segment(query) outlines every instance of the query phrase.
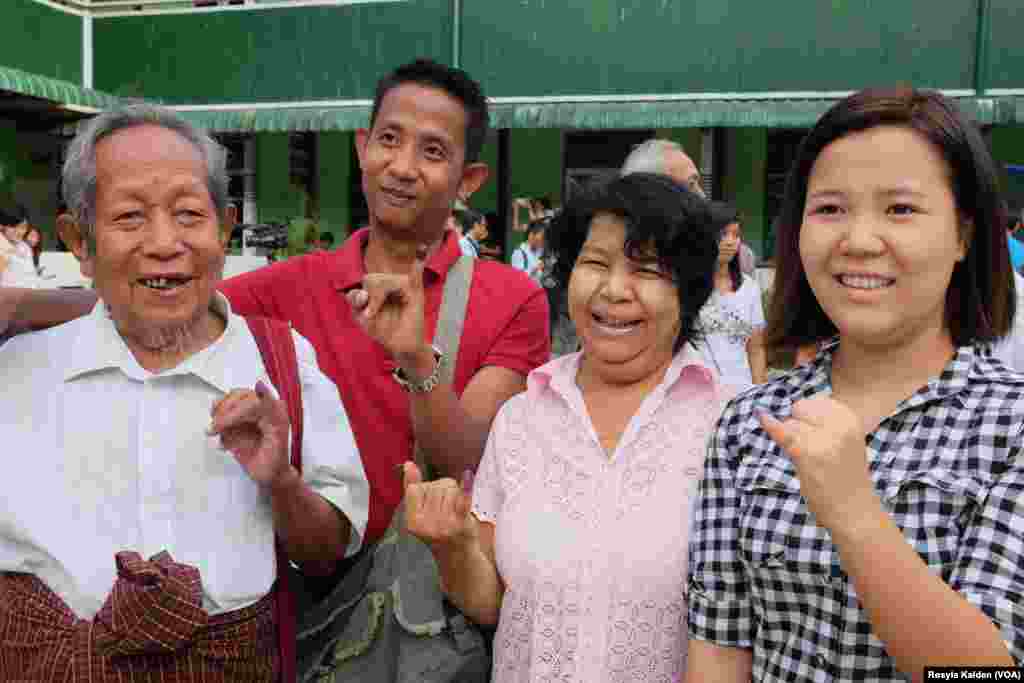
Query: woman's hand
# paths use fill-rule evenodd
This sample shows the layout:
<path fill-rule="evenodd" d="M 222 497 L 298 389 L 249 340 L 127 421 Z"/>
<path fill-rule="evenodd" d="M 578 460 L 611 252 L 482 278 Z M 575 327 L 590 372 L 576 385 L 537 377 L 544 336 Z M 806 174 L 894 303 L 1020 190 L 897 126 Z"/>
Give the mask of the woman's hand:
<path fill-rule="evenodd" d="M 467 483 L 460 484 L 453 479 L 447 478 L 424 483 L 420 469 L 413 462 L 406 462 L 403 467 L 405 494 L 405 521 L 407 531 L 427 544 L 435 554 L 457 552 L 473 547 L 478 542 L 479 534 L 478 523 L 470 511 L 471 501 Z"/>
<path fill-rule="evenodd" d="M 760 415 L 760 423 L 768 435 L 781 447 L 794 463 L 800 483 L 800 490 L 818 524 L 833 532 L 852 530 L 861 520 L 870 519 L 880 506 L 868 468 L 864 431 L 860 419 L 848 406 L 826 395 L 795 402 L 790 419 L 780 421 L 766 414 Z"/>

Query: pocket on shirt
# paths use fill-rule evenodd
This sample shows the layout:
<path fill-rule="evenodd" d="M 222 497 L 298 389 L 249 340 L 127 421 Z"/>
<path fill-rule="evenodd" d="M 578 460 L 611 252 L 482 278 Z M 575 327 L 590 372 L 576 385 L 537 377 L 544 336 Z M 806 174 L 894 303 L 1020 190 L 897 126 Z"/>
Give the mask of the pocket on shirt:
<path fill-rule="evenodd" d="M 972 517 L 981 509 L 988 492 L 987 486 L 974 478 L 961 475 L 950 470 L 936 469 L 909 473 L 889 484 L 885 491 L 886 507 L 907 539 L 931 569 L 941 571 L 944 579 L 956 564 L 961 539 Z"/>
<path fill-rule="evenodd" d="M 800 492 L 799 483 L 791 464 L 776 462 L 747 469 L 740 467 L 738 486 L 742 493 L 739 541 L 741 557 L 758 581 L 769 581 L 773 590 L 783 589 L 801 593 L 810 585 L 829 587 L 840 577 L 841 571 L 828 532 L 817 525 Z"/>

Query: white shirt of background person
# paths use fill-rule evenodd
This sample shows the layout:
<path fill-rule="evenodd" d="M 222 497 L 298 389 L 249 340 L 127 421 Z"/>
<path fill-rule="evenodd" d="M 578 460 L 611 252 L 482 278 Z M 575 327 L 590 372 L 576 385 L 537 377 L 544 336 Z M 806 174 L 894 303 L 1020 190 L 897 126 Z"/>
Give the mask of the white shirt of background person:
<path fill-rule="evenodd" d="M 38 288 L 42 286 L 42 281 L 35 266 L 31 249 L 27 243 L 20 241 L 12 242 L 0 233 L 0 286 L 28 288 Z"/>
<path fill-rule="evenodd" d="M 1016 296 L 1016 310 L 1013 327 L 1010 333 L 993 347 L 993 355 L 998 358 L 1009 367 L 1017 372 L 1024 373 L 1024 275 L 1014 272 Z"/>

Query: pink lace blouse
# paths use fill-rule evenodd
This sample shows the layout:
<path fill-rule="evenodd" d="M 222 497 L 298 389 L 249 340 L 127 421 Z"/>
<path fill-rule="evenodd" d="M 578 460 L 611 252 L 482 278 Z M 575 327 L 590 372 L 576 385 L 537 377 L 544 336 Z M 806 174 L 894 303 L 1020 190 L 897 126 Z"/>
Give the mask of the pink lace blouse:
<path fill-rule="evenodd" d="M 506 586 L 494 648 L 495 683 L 633 681 L 667 682 L 680 680 L 685 665 L 687 549 L 693 497 L 703 469 L 706 442 L 730 392 L 723 390 L 699 354 L 688 345 L 676 356 L 662 383 L 644 401 L 611 455 L 600 444 L 575 381 L 580 361 L 579 353 L 559 358 L 529 374 L 527 391 L 510 399 L 497 415 L 473 489 L 473 511 L 480 520 L 495 523 L 497 568 Z"/>

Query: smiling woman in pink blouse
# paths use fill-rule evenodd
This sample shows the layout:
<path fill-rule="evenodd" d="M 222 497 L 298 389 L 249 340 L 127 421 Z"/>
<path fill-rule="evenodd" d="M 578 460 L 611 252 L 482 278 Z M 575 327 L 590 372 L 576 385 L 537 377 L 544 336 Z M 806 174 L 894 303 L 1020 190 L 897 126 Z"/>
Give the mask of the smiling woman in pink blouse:
<path fill-rule="evenodd" d="M 548 232 L 556 260 L 554 275 L 568 288 L 569 311 L 582 343 L 582 352 L 559 358 L 531 373 L 526 391 L 510 399 L 496 416 L 471 497 L 452 479 L 423 484 L 414 465 L 406 464 L 407 528 L 429 544 L 438 562 L 448 597 L 478 623 L 498 625 L 494 646 L 494 681 L 619 681 L 643 674 L 650 681 L 676 681 L 684 670 L 686 643 L 686 568 L 691 500 L 703 468 L 706 438 L 727 396 L 692 344 L 699 312 L 711 292 L 720 233 L 705 201 L 661 175 L 633 174 L 613 181 L 567 207 Z"/>

